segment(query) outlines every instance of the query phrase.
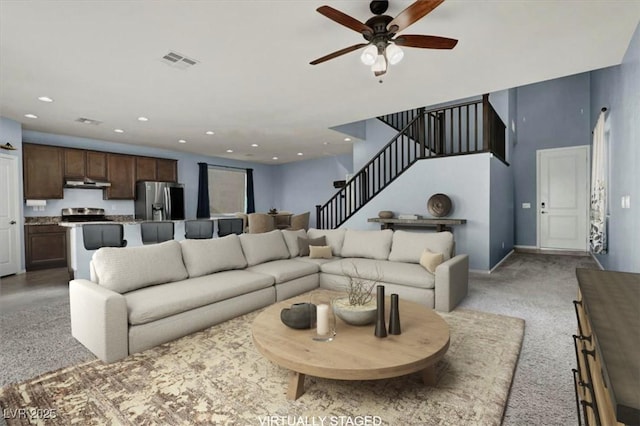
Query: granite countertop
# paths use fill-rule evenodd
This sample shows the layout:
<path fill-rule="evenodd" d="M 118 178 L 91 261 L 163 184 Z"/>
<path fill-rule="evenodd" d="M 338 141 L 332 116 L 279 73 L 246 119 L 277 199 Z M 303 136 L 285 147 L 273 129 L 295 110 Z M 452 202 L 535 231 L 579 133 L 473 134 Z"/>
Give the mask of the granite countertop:
<path fill-rule="evenodd" d="M 76 227 L 74 226 L 90 223 L 111 223 L 134 224 L 142 222 L 143 221 L 134 219 L 133 215 L 107 215 L 106 217 L 109 221 L 83 222 L 63 222 L 61 216 L 44 216 L 24 217 L 24 224 L 27 226 L 50 225 L 56 225 L 68 227 Z"/>

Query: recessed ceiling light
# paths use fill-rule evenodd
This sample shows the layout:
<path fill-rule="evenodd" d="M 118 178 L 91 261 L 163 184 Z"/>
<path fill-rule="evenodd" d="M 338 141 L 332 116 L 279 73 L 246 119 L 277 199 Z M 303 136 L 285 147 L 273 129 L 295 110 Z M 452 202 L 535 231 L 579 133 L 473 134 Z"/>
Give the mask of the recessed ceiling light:
<path fill-rule="evenodd" d="M 32 114 L 28 113 L 30 114 L 25 114 L 25 117 L 34 119 L 38 118 L 38 116 L 34 114 Z"/>
<path fill-rule="evenodd" d="M 38 97 L 38 101 L 39 100 L 43 102 L 49 102 L 47 103 L 53 102 L 53 99 L 49 97 L 45 96 L 40 96 L 42 97 Z"/>
<path fill-rule="evenodd" d="M 209 130 L 204 133 L 207 135 L 213 135 L 216 133 L 213 131 Z"/>
<path fill-rule="evenodd" d="M 147 117 L 141 116 L 139 118 L 138 116 L 138 121 L 145 122 L 150 120 Z"/>
<path fill-rule="evenodd" d="M 124 130 L 122 129 L 114 129 L 114 132 L 119 133 L 124 133 Z"/>
<path fill-rule="evenodd" d="M 227 149 L 226 152 L 228 153 L 232 153 L 235 152 L 231 149 Z"/>
<path fill-rule="evenodd" d="M 325 142 L 327 141 L 323 142 L 323 145 L 329 145 L 329 142 Z"/>
<path fill-rule="evenodd" d="M 350 142 L 351 140 L 351 138 L 347 137 L 345 137 L 344 140 L 346 142 Z"/>
<path fill-rule="evenodd" d="M 302 152 L 298 152 L 297 155 L 299 156 L 303 156 L 303 153 Z"/>
<path fill-rule="evenodd" d="M 251 147 L 258 147 L 259 145 L 255 143 L 251 144 Z"/>
<path fill-rule="evenodd" d="M 276 156 L 273 156 L 272 159 L 273 160 L 277 160 L 280 159 Z"/>
<path fill-rule="evenodd" d="M 187 141 L 183 139 L 179 139 L 178 142 L 182 144 L 185 144 Z"/>

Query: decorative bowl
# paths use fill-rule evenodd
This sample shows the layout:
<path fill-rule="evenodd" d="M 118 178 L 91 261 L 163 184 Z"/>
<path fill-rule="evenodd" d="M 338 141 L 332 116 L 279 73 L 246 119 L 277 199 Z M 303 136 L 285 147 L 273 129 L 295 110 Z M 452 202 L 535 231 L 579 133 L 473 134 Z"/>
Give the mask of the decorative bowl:
<path fill-rule="evenodd" d="M 367 325 L 372 323 L 376 320 L 377 308 L 376 300 L 374 299 L 365 305 L 350 305 L 347 297 L 346 297 L 333 300 L 332 304 L 335 314 L 347 324 L 359 326 L 362 325 Z"/>
<path fill-rule="evenodd" d="M 446 194 L 438 193 L 431 196 L 428 201 L 427 206 L 428 211 L 432 216 L 437 217 L 444 217 L 450 214 L 452 206 L 451 200 Z"/>
<path fill-rule="evenodd" d="M 384 219 L 388 219 L 393 218 L 394 214 L 392 211 L 383 211 L 385 210 L 378 212 L 378 217 Z"/>
<path fill-rule="evenodd" d="M 282 322 L 290 328 L 299 329 L 309 329 L 315 321 L 316 313 L 316 305 L 309 303 L 296 303 L 291 306 L 291 308 L 286 308 L 282 310 L 280 316 Z"/>

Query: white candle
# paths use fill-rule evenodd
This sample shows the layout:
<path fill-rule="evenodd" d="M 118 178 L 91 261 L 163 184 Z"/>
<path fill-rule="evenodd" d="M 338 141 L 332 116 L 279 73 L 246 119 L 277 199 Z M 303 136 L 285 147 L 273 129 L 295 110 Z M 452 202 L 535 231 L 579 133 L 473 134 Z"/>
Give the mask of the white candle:
<path fill-rule="evenodd" d="M 326 304 L 318 304 L 317 307 L 317 335 L 327 335 L 329 332 L 329 306 Z"/>

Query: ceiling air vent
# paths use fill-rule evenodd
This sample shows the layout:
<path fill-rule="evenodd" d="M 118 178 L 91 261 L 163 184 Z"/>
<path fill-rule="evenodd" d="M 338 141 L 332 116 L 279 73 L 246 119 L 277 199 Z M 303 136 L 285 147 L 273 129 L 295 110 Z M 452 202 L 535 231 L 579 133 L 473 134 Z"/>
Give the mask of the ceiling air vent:
<path fill-rule="evenodd" d="M 79 122 L 83 124 L 96 125 L 102 124 L 102 122 L 100 121 L 82 117 L 75 119 L 76 122 Z"/>
<path fill-rule="evenodd" d="M 186 69 L 198 63 L 199 62 L 195 60 L 178 53 L 170 51 L 162 57 L 161 61 L 166 64 L 175 68 Z"/>

